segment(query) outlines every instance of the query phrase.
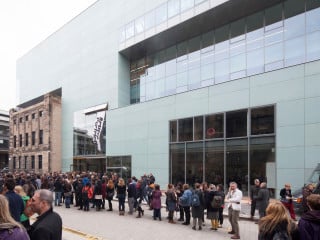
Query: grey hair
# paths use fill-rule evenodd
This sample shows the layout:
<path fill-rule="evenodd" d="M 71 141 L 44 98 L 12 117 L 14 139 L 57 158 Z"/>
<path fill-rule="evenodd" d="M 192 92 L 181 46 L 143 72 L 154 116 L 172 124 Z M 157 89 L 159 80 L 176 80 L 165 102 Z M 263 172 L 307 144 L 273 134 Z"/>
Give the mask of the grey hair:
<path fill-rule="evenodd" d="M 36 190 L 36 193 L 39 193 L 39 199 L 45 201 L 50 205 L 52 205 L 54 199 L 53 198 L 53 193 L 50 191 L 46 189 L 39 189 L 41 190 Z"/>

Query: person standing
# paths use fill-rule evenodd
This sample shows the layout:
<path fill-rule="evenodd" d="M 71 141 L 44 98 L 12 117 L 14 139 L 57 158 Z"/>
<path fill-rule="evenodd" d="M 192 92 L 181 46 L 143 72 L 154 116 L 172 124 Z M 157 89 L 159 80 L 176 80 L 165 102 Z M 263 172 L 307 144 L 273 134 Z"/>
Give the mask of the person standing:
<path fill-rule="evenodd" d="M 240 239 L 239 220 L 239 216 L 241 209 L 241 201 L 243 196 L 242 191 L 238 189 L 237 184 L 236 182 L 230 182 L 230 186 L 226 198 L 228 202 L 228 207 L 227 205 L 228 211 L 228 217 L 232 228 L 230 232 L 227 233 L 231 234 L 235 234 L 230 238 L 233 239 Z"/>
<path fill-rule="evenodd" d="M 21 214 L 20 219 L 21 224 L 25 227 L 25 228 L 27 231 L 30 227 L 30 222 L 29 218 L 33 212 L 32 212 L 30 207 L 26 205 L 31 201 L 29 201 L 30 197 L 26 195 L 22 186 L 18 185 L 16 187 L 15 185 L 14 191 L 19 195 L 20 195 L 24 203 L 24 209 L 25 209 L 23 213 Z M 28 209 L 28 211 L 25 210 Z"/>
<path fill-rule="evenodd" d="M 10 213 L 9 209 L 9 205 L 8 201 L 6 197 L 2 195 L 0 195 L 0 239 L 21 240 L 30 240 L 30 239 L 25 229 L 17 222 L 13 219 Z"/>
<path fill-rule="evenodd" d="M 168 212 L 169 212 L 168 217 L 169 223 L 175 224 L 176 223 L 173 219 L 175 209 L 176 211 L 177 203 L 177 198 L 176 194 L 174 190 L 173 184 L 168 184 L 166 194 L 166 201 Z"/>
<path fill-rule="evenodd" d="M 62 219 L 57 213 L 53 211 L 52 206 L 53 200 L 53 196 L 52 192 L 46 189 L 36 190 L 36 191 L 32 199 L 31 207 L 33 211 L 39 215 L 36 221 L 32 224 L 30 229 L 29 234 L 31 240 L 44 240 L 42 239 L 51 240 L 62 240 Z"/>
<path fill-rule="evenodd" d="M 161 222 L 161 200 L 162 192 L 160 190 L 160 186 L 157 184 L 155 184 L 155 188 L 152 193 L 152 202 L 153 214 L 153 218 L 155 221 L 157 217 Z"/>
<path fill-rule="evenodd" d="M 251 220 L 255 219 L 254 218 L 255 212 L 257 206 L 256 205 L 256 198 L 258 195 L 258 194 L 260 187 L 260 181 L 259 179 L 255 179 L 254 181 L 254 185 L 252 186 L 251 187 L 250 195 L 251 203 L 251 212 L 250 210 L 251 216 Z"/>
<path fill-rule="evenodd" d="M 114 196 L 115 188 L 113 181 L 111 179 L 109 180 L 108 181 L 108 182 L 106 186 L 106 196 L 108 203 L 108 210 L 106 211 L 113 211 L 112 201 Z"/>
<path fill-rule="evenodd" d="M 318 194 L 312 194 L 307 197 L 307 205 L 309 206 L 310 210 L 302 215 L 300 220 L 299 221 L 298 227 L 300 236 L 300 240 L 309 240 L 320 239 L 320 195 Z"/>
<path fill-rule="evenodd" d="M 181 224 L 186 225 L 190 225 L 190 220 L 191 216 L 190 213 L 191 199 L 192 193 L 190 189 L 188 184 L 184 184 L 183 187 L 183 193 L 181 197 L 179 198 L 179 202 L 183 208 L 185 217 L 185 222 Z"/>
<path fill-rule="evenodd" d="M 124 181 L 124 179 L 120 178 L 119 179 L 117 186 L 117 195 L 119 206 L 119 214 L 120 216 L 124 216 L 125 214 L 125 207 L 126 191 L 126 185 Z"/>
<path fill-rule="evenodd" d="M 197 220 L 198 222 L 198 229 L 201 230 L 202 230 L 202 219 L 204 214 L 205 202 L 203 191 L 201 189 L 201 184 L 199 183 L 195 183 L 195 189 L 193 195 L 197 195 L 199 199 L 199 204 L 197 205 L 192 205 L 191 211 L 192 210 L 193 225 L 192 229 L 195 230 L 196 230 Z"/>
<path fill-rule="evenodd" d="M 293 207 L 292 196 L 291 189 L 291 185 L 287 183 L 286 185 L 285 183 L 285 188 L 281 189 L 280 191 L 281 201 L 284 206 L 288 209 L 291 217 L 295 222 L 296 220 L 296 218 L 295 213 Z"/>
<path fill-rule="evenodd" d="M 14 192 L 15 185 L 15 180 L 12 178 L 8 178 L 7 180 L 6 178 L 4 185 L 4 189 L 5 195 L 8 200 L 9 204 L 9 208 L 11 215 L 14 219 L 15 221 L 20 222 L 20 217 L 24 210 L 24 203 L 22 198 L 21 197 L 21 196 Z"/>
<path fill-rule="evenodd" d="M 260 219 L 259 223 L 259 227 L 258 240 L 274 240 L 272 239 L 279 240 L 299 240 L 299 235 L 296 224 L 292 221 L 287 213 L 286 207 L 278 201 L 274 201 L 269 204 L 266 210 L 266 216 Z"/>
<path fill-rule="evenodd" d="M 311 195 L 313 192 L 314 188 L 313 184 L 309 183 L 311 184 L 309 184 L 302 189 L 302 196 L 303 194 L 301 205 L 302 203 L 302 209 L 303 213 L 305 213 L 309 211 L 310 210 L 308 205 L 307 202 L 307 197 Z"/>
<path fill-rule="evenodd" d="M 221 195 L 222 199 L 222 204 L 220 208 L 219 209 L 219 223 L 218 228 L 222 228 L 223 222 L 224 220 L 223 213 L 225 197 L 224 188 L 222 184 L 218 184 L 217 187 L 217 192 Z"/>
<path fill-rule="evenodd" d="M 259 215 L 260 219 L 266 215 L 266 209 L 269 203 L 270 196 L 269 195 L 269 189 L 268 191 L 266 182 L 262 182 L 260 185 L 260 190 L 259 188 L 258 194 L 256 198 L 256 204 L 259 211 Z"/>

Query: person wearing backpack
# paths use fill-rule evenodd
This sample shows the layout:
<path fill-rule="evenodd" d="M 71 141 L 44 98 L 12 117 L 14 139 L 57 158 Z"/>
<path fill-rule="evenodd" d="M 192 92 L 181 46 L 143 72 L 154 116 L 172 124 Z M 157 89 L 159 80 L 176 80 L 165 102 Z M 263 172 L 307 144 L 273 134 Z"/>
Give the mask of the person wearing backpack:
<path fill-rule="evenodd" d="M 190 189 L 188 184 L 184 184 L 183 187 L 183 193 L 181 197 L 179 199 L 179 203 L 183 208 L 185 215 L 185 222 L 181 223 L 184 225 L 190 225 L 190 220 L 191 216 L 190 213 L 191 199 L 192 193 Z"/>
<path fill-rule="evenodd" d="M 223 212 L 225 201 L 225 197 L 224 188 L 222 184 L 218 184 L 217 187 L 217 192 L 219 192 L 222 197 L 222 204 L 220 208 L 219 209 L 219 223 L 218 228 L 222 228 L 223 222 L 224 221 Z"/>
<path fill-rule="evenodd" d="M 200 183 L 195 183 L 195 189 L 192 196 L 192 203 L 191 201 L 192 211 L 193 225 L 192 229 L 195 230 L 196 230 L 196 225 L 198 220 L 198 229 L 201 230 L 202 230 L 202 218 L 204 211 L 204 195 L 201 189 L 200 188 Z"/>
<path fill-rule="evenodd" d="M 216 203 L 219 203 L 215 200 L 218 199 L 216 196 L 219 196 L 217 191 L 216 190 L 216 186 L 212 184 L 210 184 L 209 188 L 209 192 L 207 195 L 207 217 L 211 222 L 212 228 L 211 226 L 211 230 L 217 230 L 218 228 L 219 209 L 220 206 Z M 220 195 L 220 199 L 221 201 L 221 197 Z"/>

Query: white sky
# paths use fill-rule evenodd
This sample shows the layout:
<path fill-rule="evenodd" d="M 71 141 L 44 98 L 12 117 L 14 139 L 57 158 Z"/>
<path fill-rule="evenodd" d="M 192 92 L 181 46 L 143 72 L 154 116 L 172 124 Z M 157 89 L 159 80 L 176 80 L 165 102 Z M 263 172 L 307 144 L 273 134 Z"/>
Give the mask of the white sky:
<path fill-rule="evenodd" d="M 0 0 L 0 87 L 0 110 L 7 110 L 18 105 L 16 93 L 16 60 L 22 56 L 43 40 L 95 2 L 98 0 Z"/>

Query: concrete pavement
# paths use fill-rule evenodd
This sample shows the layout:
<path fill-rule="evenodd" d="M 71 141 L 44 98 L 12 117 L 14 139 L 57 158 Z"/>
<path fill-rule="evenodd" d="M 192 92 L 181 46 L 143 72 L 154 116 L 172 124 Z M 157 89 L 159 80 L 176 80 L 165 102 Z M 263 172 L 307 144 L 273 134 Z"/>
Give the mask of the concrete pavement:
<path fill-rule="evenodd" d="M 143 240 L 145 239 L 162 240 L 169 237 L 175 239 L 191 240 L 198 239 L 210 239 L 221 240 L 230 239 L 231 236 L 227 233 L 230 229 L 230 225 L 227 217 L 225 217 L 223 227 L 216 231 L 210 230 L 211 224 L 207 219 L 202 231 L 196 230 L 192 230 L 191 225 L 187 226 L 182 225 L 180 221 L 175 224 L 169 224 L 166 219 L 167 213 L 164 207 L 162 210 L 162 221 L 152 219 L 152 211 L 148 210 L 147 206 L 143 205 L 146 214 L 141 218 L 136 218 L 137 214 L 121 216 L 118 215 L 118 202 L 113 200 L 114 212 L 109 212 L 102 210 L 98 212 L 91 208 L 89 212 L 79 211 L 75 206 L 68 209 L 64 207 L 54 207 L 54 211 L 58 212 L 61 216 L 63 220 L 63 240 L 82 240 L 86 239 L 107 240 Z M 247 221 L 247 208 L 250 212 L 250 207 L 247 202 L 243 202 L 243 211 L 241 212 L 240 229 L 241 239 L 248 240 L 256 240 L 258 233 L 258 226 L 251 221 Z M 179 216 L 175 215 L 175 221 Z M 128 207 L 126 203 L 126 211 Z"/>

